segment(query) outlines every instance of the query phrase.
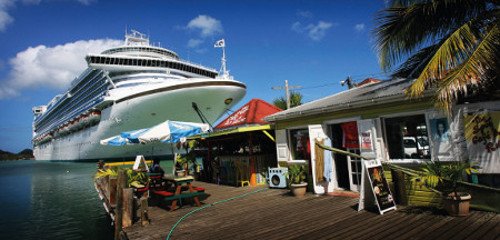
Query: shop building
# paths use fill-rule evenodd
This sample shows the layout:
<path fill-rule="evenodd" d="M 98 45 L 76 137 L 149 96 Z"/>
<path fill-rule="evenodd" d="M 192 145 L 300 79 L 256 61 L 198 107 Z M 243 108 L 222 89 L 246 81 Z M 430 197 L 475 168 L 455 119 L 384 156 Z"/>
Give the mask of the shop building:
<path fill-rule="evenodd" d="M 363 85 L 317 100 L 269 116 L 264 119 L 275 124 L 277 158 L 279 165 L 285 166 L 292 163 L 305 163 L 309 165 L 314 192 L 320 194 L 338 189 L 359 191 L 361 175 L 361 160 L 340 154 L 334 154 L 332 159 L 327 156 L 331 153 L 316 147 L 315 142 L 356 153 L 368 158 L 377 158 L 384 162 L 389 162 L 404 165 L 413 165 L 432 160 L 449 161 L 462 160 L 477 161 L 481 167 L 478 183 L 496 187 L 500 186 L 500 103 L 498 93 L 487 99 L 468 99 L 454 106 L 451 117 L 434 107 L 431 92 L 427 92 L 421 99 L 408 99 L 404 92 L 412 83 L 412 79 L 398 79 L 387 81 L 376 81 L 372 79 Z"/>
<path fill-rule="evenodd" d="M 228 185 L 241 186 L 253 186 L 261 184 L 266 184 L 266 175 L 268 168 L 277 166 L 276 157 L 276 152 L 273 127 L 262 118 L 283 110 L 260 99 L 253 99 L 218 124 L 211 133 L 201 135 L 197 138 L 203 149 L 205 148 L 203 166 L 204 164 L 205 181 Z"/>

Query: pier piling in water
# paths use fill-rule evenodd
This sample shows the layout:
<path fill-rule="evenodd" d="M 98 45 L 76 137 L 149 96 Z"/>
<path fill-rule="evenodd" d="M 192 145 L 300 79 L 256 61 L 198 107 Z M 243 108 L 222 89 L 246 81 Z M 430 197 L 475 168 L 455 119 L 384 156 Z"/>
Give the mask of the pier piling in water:
<path fill-rule="evenodd" d="M 134 206 L 133 199 L 133 189 L 131 188 L 124 188 L 123 191 L 123 210 L 122 215 L 123 213 L 122 222 L 122 228 L 126 228 L 132 225 L 133 219 L 133 210 Z"/>
<path fill-rule="evenodd" d="M 115 240 L 119 240 L 120 238 L 120 232 L 122 231 L 123 223 L 123 194 L 123 190 L 126 186 L 127 180 L 127 176 L 124 170 L 120 169 L 118 172 L 116 196 L 116 207 L 115 230 L 114 238 Z"/>

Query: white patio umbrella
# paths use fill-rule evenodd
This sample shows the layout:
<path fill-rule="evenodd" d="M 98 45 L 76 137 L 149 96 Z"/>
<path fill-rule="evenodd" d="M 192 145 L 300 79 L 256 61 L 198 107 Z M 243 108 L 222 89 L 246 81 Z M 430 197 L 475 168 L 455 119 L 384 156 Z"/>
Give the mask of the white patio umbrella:
<path fill-rule="evenodd" d="M 168 120 L 153 127 L 125 132 L 123 132 L 119 135 L 104 139 L 99 142 L 103 145 L 120 146 L 131 144 L 146 143 L 158 141 L 166 143 L 176 143 L 187 137 L 195 135 L 200 133 L 207 132 L 210 128 L 208 124 L 173 121 Z"/>

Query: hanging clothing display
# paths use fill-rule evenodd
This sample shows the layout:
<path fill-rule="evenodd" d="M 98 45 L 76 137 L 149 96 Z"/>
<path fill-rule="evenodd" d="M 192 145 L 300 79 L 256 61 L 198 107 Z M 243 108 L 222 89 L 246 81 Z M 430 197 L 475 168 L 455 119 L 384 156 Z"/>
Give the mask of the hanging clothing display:
<path fill-rule="evenodd" d="M 332 152 L 328 150 L 324 149 L 326 150 L 323 150 L 324 156 L 323 154 L 324 160 L 323 158 L 324 166 L 323 176 L 326 181 L 331 182 L 333 178 L 333 161 Z M 329 146 L 333 145 L 332 144 L 331 139 L 327 138 L 324 141 L 324 145 Z"/>
<path fill-rule="evenodd" d="M 315 144 L 314 148 L 316 156 L 315 164 L 316 178 L 316 183 L 323 181 L 324 165 L 324 150 L 321 148 L 316 144 Z M 324 141 L 322 140 L 318 141 L 317 139 L 316 141 L 317 143 L 322 144 L 323 144 Z"/>
<path fill-rule="evenodd" d="M 342 123 L 341 126 L 343 134 L 343 147 L 346 148 L 359 148 L 358 131 L 356 122 L 348 122 L 346 123 Z"/>

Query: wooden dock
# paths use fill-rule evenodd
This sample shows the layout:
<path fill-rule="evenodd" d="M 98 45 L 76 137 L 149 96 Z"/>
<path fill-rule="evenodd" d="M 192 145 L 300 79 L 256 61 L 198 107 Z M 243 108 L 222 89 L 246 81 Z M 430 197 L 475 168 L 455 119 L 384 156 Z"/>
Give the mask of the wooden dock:
<path fill-rule="evenodd" d="M 196 182 L 197 186 L 204 187 L 211 196 L 203 201 L 205 208 L 190 215 L 174 229 L 170 239 L 356 239 L 500 239 L 500 216 L 494 213 L 474 211 L 466 218 L 453 218 L 439 212 L 434 212 L 417 208 L 404 208 L 381 215 L 375 212 L 367 211 L 357 212 L 358 199 L 346 197 L 318 196 L 310 194 L 303 198 L 297 198 L 289 195 L 288 190 L 256 188 L 238 188 L 200 182 Z M 150 206 L 148 210 L 151 221 L 149 225 L 143 226 L 138 223 L 124 230 L 129 239 L 165 239 L 176 222 L 187 213 L 197 208 L 186 203 L 181 209 L 171 212 L 156 206 Z M 249 193 L 257 190 L 262 190 L 231 201 L 218 202 L 223 200 Z"/>

